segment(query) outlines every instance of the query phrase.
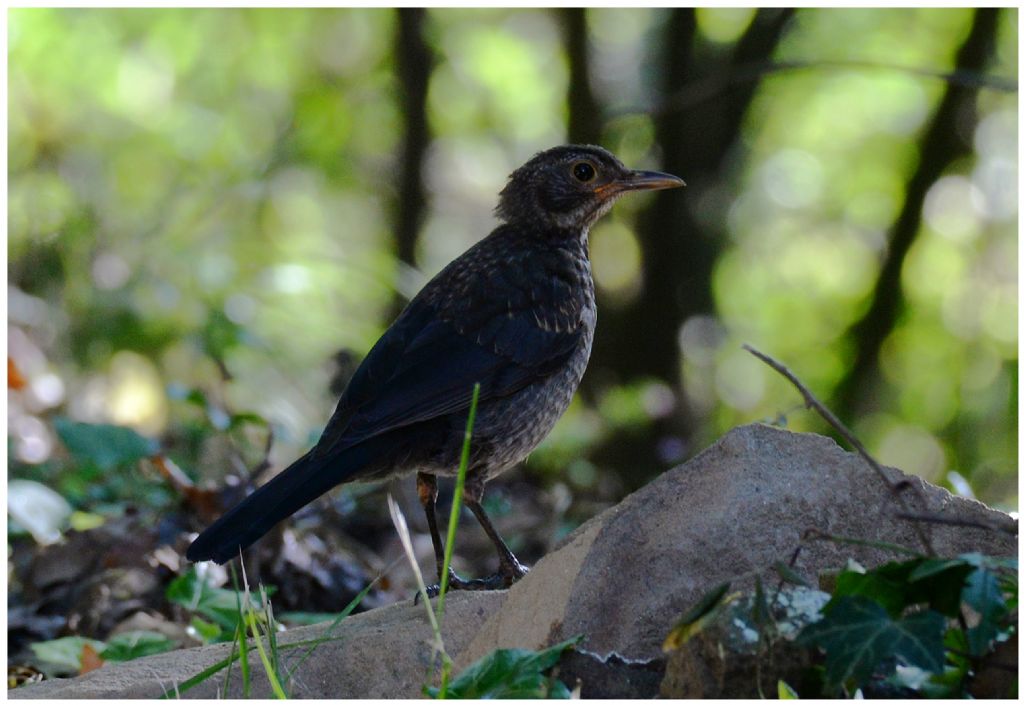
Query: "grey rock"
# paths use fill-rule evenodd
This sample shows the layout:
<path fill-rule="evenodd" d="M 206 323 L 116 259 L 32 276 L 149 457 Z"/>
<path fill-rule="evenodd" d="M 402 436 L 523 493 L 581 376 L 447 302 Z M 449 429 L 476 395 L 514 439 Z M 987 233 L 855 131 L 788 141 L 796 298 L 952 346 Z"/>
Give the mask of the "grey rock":
<path fill-rule="evenodd" d="M 844 450 L 829 438 L 756 424 L 736 428 L 696 457 L 661 476 L 577 529 L 560 548 L 544 558 L 510 591 L 509 598 L 456 661 L 457 669 L 496 648 L 540 648 L 579 634 L 587 635 L 580 647 L 604 659 L 614 655 L 632 663 L 663 659 L 661 646 L 671 625 L 710 588 L 729 580 L 735 589 L 752 591 L 756 572 L 769 570 L 776 561 L 788 562 L 806 530 L 921 548 L 911 523 L 894 517 L 899 508 L 885 486 L 859 455 Z M 913 490 L 903 492 L 913 511 L 1001 526 L 1016 534 L 1016 522 L 1007 515 L 888 467 L 889 480 L 908 482 L 922 491 L 928 507 L 918 506 Z M 812 585 L 820 572 L 841 568 L 850 557 L 868 568 L 893 559 L 894 554 L 875 548 L 819 540 L 804 543 L 795 569 Z M 1016 536 L 1000 532 L 938 524 L 927 527 L 939 556 L 979 550 L 996 555 L 1016 555 Z"/>
<path fill-rule="evenodd" d="M 341 622 L 330 635 L 297 670 L 288 690 L 292 697 L 313 698 L 421 698 L 423 684 L 434 684 L 430 662 L 433 637 L 423 605 L 413 606 L 411 600 L 349 617 Z M 176 686 L 229 656 L 230 644 L 217 645 L 170 652 L 122 663 L 111 663 L 80 677 L 47 681 L 8 691 L 8 697 L 58 699 L 152 698 L 174 692 Z M 486 618 L 501 607 L 506 591 L 483 593 L 454 593 L 448 597 L 442 634 L 449 654 L 459 654 Z M 285 671 L 301 659 L 308 647 L 286 649 L 287 645 L 322 637 L 328 625 L 314 625 L 284 632 L 278 636 Z M 250 698 L 274 697 L 258 656 L 253 649 L 248 657 L 252 674 Z M 186 698 L 216 698 L 224 696 L 224 671 L 182 694 Z M 242 697 L 242 687 L 236 663 L 227 689 L 228 697 Z"/>

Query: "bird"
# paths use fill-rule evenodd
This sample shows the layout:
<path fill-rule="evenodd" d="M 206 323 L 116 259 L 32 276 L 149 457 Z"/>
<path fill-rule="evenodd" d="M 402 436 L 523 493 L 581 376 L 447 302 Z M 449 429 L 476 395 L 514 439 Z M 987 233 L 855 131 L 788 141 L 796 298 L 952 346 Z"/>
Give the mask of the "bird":
<path fill-rule="evenodd" d="M 660 172 L 629 169 L 607 149 L 591 145 L 563 145 L 537 153 L 509 176 L 494 210 L 500 224 L 431 279 L 397 317 L 357 367 L 315 446 L 216 520 L 191 543 L 185 555 L 191 561 L 228 562 L 293 513 L 339 484 L 384 479 L 415 472 L 417 492 L 431 536 L 440 584 L 445 552 L 436 520 L 437 477 L 457 475 L 474 386 L 480 385 L 463 495 L 466 504 L 495 547 L 499 563 L 497 572 L 486 578 L 464 579 L 449 568 L 449 590 L 505 589 L 528 573 L 495 529 L 481 503 L 486 482 L 525 459 L 566 411 L 587 367 L 596 324 L 595 292 L 588 247 L 589 230 L 623 194 L 685 186 L 681 178 Z"/>

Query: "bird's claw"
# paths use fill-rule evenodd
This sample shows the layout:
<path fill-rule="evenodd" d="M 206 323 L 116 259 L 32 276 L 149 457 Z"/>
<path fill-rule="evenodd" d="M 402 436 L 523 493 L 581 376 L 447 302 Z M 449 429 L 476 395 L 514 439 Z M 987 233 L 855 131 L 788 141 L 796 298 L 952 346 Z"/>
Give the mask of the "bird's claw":
<path fill-rule="evenodd" d="M 458 576 L 450 567 L 447 588 L 448 593 L 456 590 L 479 591 L 506 589 L 525 575 L 530 570 L 516 561 L 511 565 L 502 565 L 498 572 L 487 577 L 467 580 Z M 440 583 L 431 585 L 426 588 L 427 599 L 430 599 L 440 594 Z M 423 593 L 417 591 L 413 601 L 417 605 Z"/>

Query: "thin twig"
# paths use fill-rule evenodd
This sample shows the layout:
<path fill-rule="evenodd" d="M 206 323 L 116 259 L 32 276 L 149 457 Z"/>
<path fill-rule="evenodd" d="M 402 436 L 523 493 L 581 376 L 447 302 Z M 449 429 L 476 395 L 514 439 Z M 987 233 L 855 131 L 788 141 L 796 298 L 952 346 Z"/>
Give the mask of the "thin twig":
<path fill-rule="evenodd" d="M 821 540 L 844 544 L 864 546 L 886 551 L 919 557 L 921 556 L 917 551 L 901 545 L 885 542 L 836 535 L 821 531 L 815 528 L 808 528 L 801 537 L 802 542 Z"/>
<path fill-rule="evenodd" d="M 790 568 L 795 570 L 795 567 L 803 548 L 803 542 L 798 543 L 786 565 Z M 782 590 L 786 580 L 780 573 L 780 579 L 776 589 L 776 595 Z"/>
<path fill-rule="evenodd" d="M 272 467 L 270 456 L 274 441 L 275 440 L 273 427 L 268 424 L 267 429 L 268 433 L 265 442 L 263 456 L 259 463 L 249 472 L 249 481 L 254 487 L 258 480 L 266 471 Z M 235 452 L 239 452 L 238 448 L 233 439 L 231 439 L 231 443 Z"/>
<path fill-rule="evenodd" d="M 786 366 L 749 345 L 745 344 L 742 347 L 777 371 L 794 385 L 803 397 L 807 408 L 815 410 L 827 422 L 860 454 L 883 483 L 906 515 L 912 513 L 901 492 L 908 484 L 890 480 L 881 466 L 870 454 L 856 436 L 821 402 L 813 394 Z M 912 525 L 928 556 L 934 556 L 935 552 L 929 534 L 919 522 Z M 922 507 L 928 508 L 927 501 L 919 486 L 911 483 L 909 487 L 913 490 Z"/>
<path fill-rule="evenodd" d="M 901 512 L 896 517 L 905 520 L 974 528 L 1005 533 L 1011 536 L 1018 536 L 1018 531 L 1007 526 L 1002 526 L 992 522 L 974 519 L 965 519 L 932 514 Z"/>

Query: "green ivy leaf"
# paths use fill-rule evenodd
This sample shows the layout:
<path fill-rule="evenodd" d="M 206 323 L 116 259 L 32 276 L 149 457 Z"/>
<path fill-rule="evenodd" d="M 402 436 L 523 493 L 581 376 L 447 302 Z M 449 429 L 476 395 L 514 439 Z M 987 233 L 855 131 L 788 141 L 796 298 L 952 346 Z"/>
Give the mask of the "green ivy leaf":
<path fill-rule="evenodd" d="M 971 564 L 959 558 L 950 560 L 928 559 L 921 562 L 908 576 L 907 604 L 926 603 L 933 609 L 949 617 L 954 617 L 959 613 L 961 597 L 965 582 L 974 569 Z"/>
<path fill-rule="evenodd" d="M 161 653 L 174 649 L 177 644 L 166 636 L 157 632 L 141 630 L 118 634 L 110 639 L 105 648 L 98 653 L 105 661 L 126 661 L 154 654 Z"/>
<path fill-rule="evenodd" d="M 103 470 L 107 470 L 151 456 L 157 451 L 158 445 L 155 441 L 139 434 L 130 428 L 105 424 L 92 424 L 75 422 L 63 417 L 57 417 L 54 421 L 55 430 L 70 453 L 80 461 L 90 463 Z"/>
<path fill-rule="evenodd" d="M 499 649 L 470 665 L 449 684 L 446 697 L 457 699 L 521 699 L 530 698 L 569 699 L 570 693 L 563 683 L 544 674 L 557 664 L 563 653 L 581 640 L 581 635 L 537 652 L 524 649 Z M 428 688 L 426 693 L 435 698 L 439 696 L 439 688 Z"/>
<path fill-rule="evenodd" d="M 987 652 L 991 643 L 999 633 L 1001 619 L 1006 613 L 1006 603 L 1002 593 L 999 576 L 993 571 L 983 568 L 977 568 L 968 578 L 963 590 L 963 601 L 972 607 L 981 617 L 979 623 L 967 631 L 967 639 L 969 651 L 973 656 L 980 656 Z"/>
<path fill-rule="evenodd" d="M 855 686 L 864 683 L 886 659 L 894 658 L 906 665 L 915 666 L 933 673 L 941 673 L 944 664 L 943 637 L 946 621 L 943 616 L 931 610 L 922 611 L 901 619 L 893 619 L 882 605 L 862 595 L 841 597 L 822 620 L 807 626 L 798 637 L 798 644 L 819 646 L 826 651 L 826 687 L 834 691 L 852 681 Z"/>
<path fill-rule="evenodd" d="M 910 605 L 923 604 L 951 618 L 958 613 L 964 581 L 973 569 L 972 565 L 962 558 L 948 559 L 928 559 L 921 558 L 898 562 L 890 562 L 869 571 L 846 569 L 838 575 L 832 602 L 825 608 L 826 614 L 840 597 L 859 595 L 873 600 L 884 606 L 891 617 L 898 618 Z"/>
<path fill-rule="evenodd" d="M 883 606 L 892 617 L 898 617 L 902 612 L 908 603 L 908 593 L 907 582 L 909 575 L 919 566 L 920 558 L 903 562 L 890 562 L 869 571 L 862 571 L 847 569 L 838 574 L 832 599 L 824 610 L 827 615 L 839 600 L 846 597 L 861 596 L 869 599 Z"/>
<path fill-rule="evenodd" d="M 1009 557 L 991 556 L 975 552 L 962 554 L 958 558 L 976 567 L 985 568 L 992 570 L 1002 569 L 1016 572 L 1018 569 L 1018 562 L 1016 558 Z"/>
<path fill-rule="evenodd" d="M 918 581 L 946 571 L 959 566 L 971 565 L 961 557 L 952 559 L 930 558 L 919 562 L 916 568 L 909 574 L 909 581 Z"/>

